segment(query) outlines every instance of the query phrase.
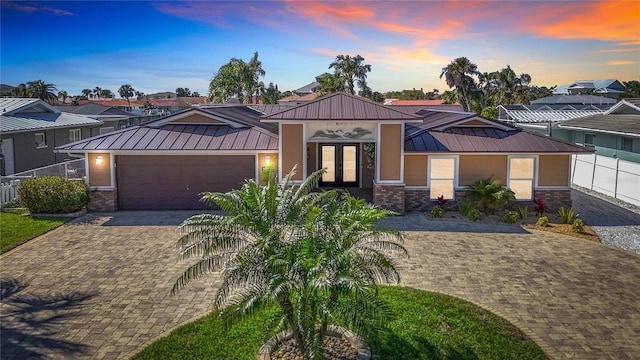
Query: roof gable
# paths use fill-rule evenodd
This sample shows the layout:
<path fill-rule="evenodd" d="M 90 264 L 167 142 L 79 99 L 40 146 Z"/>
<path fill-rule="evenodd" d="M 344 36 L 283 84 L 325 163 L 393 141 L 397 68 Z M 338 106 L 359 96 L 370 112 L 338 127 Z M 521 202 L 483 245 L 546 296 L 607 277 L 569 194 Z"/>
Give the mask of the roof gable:
<path fill-rule="evenodd" d="M 198 124 L 221 125 L 227 125 L 236 128 L 245 127 L 245 125 L 227 118 L 223 118 L 203 109 L 199 108 L 192 108 L 173 114 L 171 114 L 148 124 L 149 127 L 160 127 L 171 124 L 178 124 L 182 125 L 187 124 Z"/>
<path fill-rule="evenodd" d="M 0 114 L 5 115 L 9 115 L 33 113 L 43 113 L 60 114 L 59 110 L 40 99 L 26 98 L 2 98 L 0 101 Z"/>
<path fill-rule="evenodd" d="M 614 114 L 640 114 L 640 99 L 623 99 L 605 112 L 605 115 Z"/>
<path fill-rule="evenodd" d="M 340 92 L 317 98 L 316 100 L 303 104 L 265 116 L 261 119 L 268 121 L 280 121 L 284 120 L 307 121 L 415 121 L 420 121 L 421 117 L 388 107 L 365 98 Z"/>

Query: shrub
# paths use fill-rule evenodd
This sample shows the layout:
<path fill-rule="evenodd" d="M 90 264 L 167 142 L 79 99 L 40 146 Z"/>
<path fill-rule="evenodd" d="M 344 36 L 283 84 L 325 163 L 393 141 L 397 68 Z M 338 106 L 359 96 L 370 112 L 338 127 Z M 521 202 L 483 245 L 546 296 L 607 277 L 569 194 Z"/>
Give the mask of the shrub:
<path fill-rule="evenodd" d="M 584 232 L 584 222 L 582 219 L 576 218 L 573 222 L 571 229 L 573 232 L 580 233 Z"/>
<path fill-rule="evenodd" d="M 465 196 L 465 200 L 470 202 L 478 207 L 482 207 L 485 213 L 495 213 L 495 210 L 515 200 L 515 196 L 514 192 L 501 185 L 499 181 L 490 179 L 479 180 L 469 186 L 467 195 Z"/>
<path fill-rule="evenodd" d="M 441 196 L 437 197 L 437 203 L 440 207 L 444 207 L 444 206 L 447 202 L 447 201 L 444 197 L 444 195 L 439 195 Z"/>
<path fill-rule="evenodd" d="M 2 205 L 1 208 L 4 209 L 9 209 L 18 208 L 22 207 L 20 200 L 17 198 L 10 201 L 5 202 L 0 205 Z"/>
<path fill-rule="evenodd" d="M 524 206 L 518 206 L 517 208 L 517 212 L 520 218 L 521 219 L 523 220 L 527 218 L 528 216 L 528 207 Z"/>
<path fill-rule="evenodd" d="M 478 209 L 474 208 L 471 208 L 468 214 L 468 219 L 475 222 L 476 221 L 477 221 L 480 219 L 481 213 Z"/>
<path fill-rule="evenodd" d="M 547 216 L 540 216 L 538 219 L 536 224 L 539 226 L 545 227 L 549 227 L 549 221 Z"/>
<path fill-rule="evenodd" d="M 271 163 L 267 165 L 266 165 L 262 168 L 261 177 L 262 183 L 264 184 L 275 181 L 277 178 L 277 168 L 276 164 L 272 163 Z"/>
<path fill-rule="evenodd" d="M 463 202 L 458 205 L 458 209 L 461 215 L 468 217 L 469 211 L 473 208 L 470 202 Z"/>
<path fill-rule="evenodd" d="M 534 210 L 536 211 L 536 215 L 539 216 L 543 216 L 548 209 L 548 208 L 542 199 L 535 199 L 534 202 L 536 204 Z"/>
<path fill-rule="evenodd" d="M 52 176 L 41 176 L 22 181 L 18 191 L 21 202 L 31 213 L 69 213 L 78 211 L 86 207 L 89 202 L 88 188 L 83 181 L 72 180 L 68 180 L 62 177 Z"/>
<path fill-rule="evenodd" d="M 431 210 L 430 214 L 432 218 L 439 218 L 443 216 L 443 209 L 439 205 L 435 205 Z"/>
<path fill-rule="evenodd" d="M 518 218 L 518 213 L 514 211 L 506 210 L 505 209 L 504 216 L 504 221 L 509 224 L 514 224 L 517 222 Z"/>
<path fill-rule="evenodd" d="M 561 219 L 564 224 L 570 224 L 574 221 L 575 217 L 576 217 L 572 208 L 566 209 L 563 207 L 561 207 L 558 212 L 561 218 Z"/>

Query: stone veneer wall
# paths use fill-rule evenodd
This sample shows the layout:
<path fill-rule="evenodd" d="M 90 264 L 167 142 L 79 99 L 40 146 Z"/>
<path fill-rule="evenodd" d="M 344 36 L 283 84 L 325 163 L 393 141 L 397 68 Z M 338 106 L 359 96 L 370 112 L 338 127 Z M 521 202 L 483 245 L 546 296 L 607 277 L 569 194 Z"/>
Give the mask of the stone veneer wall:
<path fill-rule="evenodd" d="M 542 199 L 547 207 L 551 212 L 555 212 L 561 207 L 572 208 L 571 189 L 554 190 L 538 189 L 534 189 L 534 199 Z"/>
<path fill-rule="evenodd" d="M 405 189 L 405 211 L 424 211 L 428 210 L 431 206 L 431 201 L 429 201 L 429 191 L 426 189 Z"/>
<path fill-rule="evenodd" d="M 394 211 L 404 215 L 405 209 L 405 184 L 378 184 L 374 183 L 373 196 L 374 204 L 382 207 L 386 209 Z"/>
<path fill-rule="evenodd" d="M 117 189 L 110 190 L 90 190 L 89 193 L 90 201 L 87 207 L 88 211 L 102 212 L 106 212 L 117 211 Z"/>

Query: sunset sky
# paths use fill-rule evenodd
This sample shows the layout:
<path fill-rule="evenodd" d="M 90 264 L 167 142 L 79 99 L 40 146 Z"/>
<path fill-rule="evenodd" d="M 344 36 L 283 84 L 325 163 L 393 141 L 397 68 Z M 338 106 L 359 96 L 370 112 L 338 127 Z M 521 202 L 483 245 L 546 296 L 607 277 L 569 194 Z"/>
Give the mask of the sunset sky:
<path fill-rule="evenodd" d="M 529 73 L 535 85 L 553 86 L 583 79 L 640 80 L 640 2 L 636 1 L 374 1 L 204 1 L 182 2 L 158 1 L 1 1 L 0 83 L 14 85 L 41 78 L 74 96 L 84 89 L 98 87 L 116 92 L 121 84 L 130 84 L 137 90 L 150 93 L 186 87 L 206 95 L 210 79 L 219 67 L 234 57 L 248 60 L 256 50 L 266 72 L 264 83 L 275 82 L 281 91 L 292 90 L 307 84 L 326 70 L 337 54 L 362 55 L 373 68 L 367 79 L 371 88 L 379 92 L 416 88 L 447 90 L 447 86 L 439 76 L 443 67 L 457 57 L 466 56 L 484 72 L 497 71 L 508 64 L 518 73 Z"/>

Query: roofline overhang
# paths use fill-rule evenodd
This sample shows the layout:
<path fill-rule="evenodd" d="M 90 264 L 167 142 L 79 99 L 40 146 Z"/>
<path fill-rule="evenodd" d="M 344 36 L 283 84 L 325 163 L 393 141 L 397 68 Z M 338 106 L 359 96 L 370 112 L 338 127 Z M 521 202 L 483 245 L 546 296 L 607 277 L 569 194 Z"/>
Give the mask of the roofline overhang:
<path fill-rule="evenodd" d="M 560 124 L 558 127 L 564 129 L 575 130 L 589 132 L 594 132 L 610 134 L 624 136 L 636 137 L 640 138 L 640 134 L 628 133 L 615 131 L 611 131 L 591 128 L 587 128 L 575 126 L 569 126 Z"/>
<path fill-rule="evenodd" d="M 421 123 L 424 121 L 422 118 L 412 119 L 392 119 L 378 120 L 356 119 L 280 119 L 276 120 L 268 119 L 262 119 L 261 117 L 260 122 L 269 123 L 279 123 L 283 122 L 290 123 L 296 123 L 300 124 L 305 123 L 318 123 L 322 122 L 326 123 L 337 122 L 343 123 L 347 122 L 354 123 L 363 123 L 367 122 L 374 123 Z"/>
<path fill-rule="evenodd" d="M 15 134 L 33 132 L 40 131 L 44 131 L 60 129 L 74 128 L 81 127 L 93 127 L 105 124 L 104 122 L 96 119 L 96 123 L 79 124 L 59 126 L 44 127 L 38 128 L 34 128 L 15 130 L 2 131 L 2 134 Z"/>
<path fill-rule="evenodd" d="M 108 153 L 114 155 L 165 155 L 169 156 L 178 155 L 249 155 L 263 153 L 270 153 L 279 152 L 279 149 L 261 149 L 239 150 L 158 150 L 129 150 L 125 149 L 111 150 L 70 150 L 57 148 L 52 151 L 59 153 L 80 154 L 103 153 L 101 154 Z"/>
<path fill-rule="evenodd" d="M 145 126 L 153 128 L 158 128 L 168 124 L 174 121 L 182 119 L 190 116 L 192 112 L 201 114 L 205 116 L 214 120 L 219 121 L 225 123 L 221 125 L 227 125 L 233 128 L 244 128 L 248 126 L 231 120 L 225 119 L 214 114 L 208 112 L 204 109 L 198 108 L 189 108 L 177 113 L 168 115 L 166 117 L 157 120 L 145 125 Z M 181 123 L 185 125 L 189 123 Z M 211 125 L 216 125 L 214 124 L 208 124 Z M 198 123 L 201 125 L 203 123 Z"/>

